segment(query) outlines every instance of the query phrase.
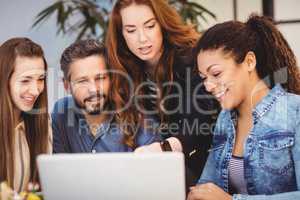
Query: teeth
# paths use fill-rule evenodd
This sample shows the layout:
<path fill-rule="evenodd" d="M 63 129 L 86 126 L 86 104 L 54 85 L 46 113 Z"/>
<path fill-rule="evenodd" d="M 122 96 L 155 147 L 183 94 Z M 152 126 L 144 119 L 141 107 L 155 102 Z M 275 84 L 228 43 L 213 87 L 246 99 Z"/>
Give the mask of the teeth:
<path fill-rule="evenodd" d="M 146 50 L 150 48 L 152 46 L 147 46 L 139 48 L 142 50 Z"/>
<path fill-rule="evenodd" d="M 147 54 L 151 47 L 152 46 L 150 46 L 146 47 L 143 47 L 139 48 L 142 54 L 143 52 L 145 54 L 146 52 Z"/>
<path fill-rule="evenodd" d="M 222 91 L 222 92 L 216 94 L 215 96 L 218 98 L 219 98 L 224 95 L 226 91 Z"/>
<path fill-rule="evenodd" d="M 100 98 L 93 98 L 88 101 L 92 102 L 100 101 Z"/>
<path fill-rule="evenodd" d="M 23 98 L 27 101 L 33 101 L 35 99 L 30 97 L 29 97 L 25 97 Z"/>

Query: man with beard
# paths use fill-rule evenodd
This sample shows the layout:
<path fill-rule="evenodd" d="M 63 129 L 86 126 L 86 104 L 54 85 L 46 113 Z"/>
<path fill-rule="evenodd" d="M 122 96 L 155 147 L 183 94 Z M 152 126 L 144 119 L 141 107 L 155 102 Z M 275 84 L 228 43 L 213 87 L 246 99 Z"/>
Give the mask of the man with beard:
<path fill-rule="evenodd" d="M 136 147 L 152 143 L 156 141 L 160 141 L 160 136 L 140 126 L 138 122 L 140 115 L 129 108 L 124 111 L 119 111 L 113 110 L 117 107 L 123 107 L 114 98 L 117 93 L 123 89 L 115 87 L 111 84 L 112 78 L 112 73 L 107 63 L 105 47 L 100 43 L 94 40 L 84 40 L 76 42 L 63 51 L 60 63 L 64 76 L 63 80 L 65 89 L 70 92 L 71 96 L 65 97 L 57 101 L 51 115 L 52 119 L 53 137 L 53 149 L 54 153 L 106 152 L 128 152 L 133 151 Z"/>

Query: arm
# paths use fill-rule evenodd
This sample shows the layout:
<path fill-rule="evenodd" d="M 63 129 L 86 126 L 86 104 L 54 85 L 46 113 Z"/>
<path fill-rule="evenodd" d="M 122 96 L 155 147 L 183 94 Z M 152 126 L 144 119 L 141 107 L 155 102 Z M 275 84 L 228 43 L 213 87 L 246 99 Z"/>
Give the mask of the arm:
<path fill-rule="evenodd" d="M 58 109 L 58 105 L 57 103 L 54 107 L 52 114 L 51 112 L 52 125 L 53 143 L 53 153 L 69 153 L 71 152 L 70 148 L 68 144 L 66 135 L 67 133 L 64 127 L 63 121 L 64 123 L 63 116 L 64 118 L 64 113 L 59 113 Z"/>
<path fill-rule="evenodd" d="M 212 147 L 208 150 L 209 152 L 209 154 L 207 160 L 205 164 L 201 175 L 199 180 L 197 184 L 213 183 L 217 185 L 217 180 L 216 174 L 217 176 L 216 162 L 214 154 L 215 153 L 213 145 L 210 146 Z M 222 132 L 222 127 L 223 129 L 222 123 L 224 123 L 223 120 L 223 116 L 224 116 L 223 112 L 221 112 L 218 117 L 214 131 L 214 135 L 216 135 Z M 214 144 L 217 141 L 213 141 L 212 144 Z"/>
<path fill-rule="evenodd" d="M 233 200 L 290 200 L 295 199 L 295 200 L 300 198 L 300 192 L 298 191 L 294 191 L 296 192 L 290 192 L 278 194 L 272 195 L 248 195 L 234 194 L 233 196 Z"/>
<path fill-rule="evenodd" d="M 188 165 L 193 168 L 198 168 L 201 172 L 203 168 L 208 155 L 207 151 L 210 147 L 212 139 L 213 127 L 216 123 L 216 119 L 220 110 L 219 104 L 212 95 L 210 95 L 205 89 L 201 79 L 197 74 L 196 76 L 186 80 L 182 87 L 186 85 L 190 86 L 185 92 L 186 94 L 182 97 L 185 99 L 183 103 L 181 109 L 185 112 L 181 115 L 180 112 L 170 116 L 170 123 L 178 123 L 179 127 L 177 133 L 172 130 L 168 130 L 169 134 L 177 138 L 180 142 L 182 146 L 182 151 L 184 154 Z M 189 108 L 189 111 L 184 109 Z"/>
<path fill-rule="evenodd" d="M 216 176 L 216 166 L 214 157 L 213 152 L 210 152 L 206 163 L 201 176 L 197 184 L 203 184 L 211 182 L 216 184 L 218 182 L 215 180 Z"/>
<path fill-rule="evenodd" d="M 144 128 L 140 128 L 138 135 L 137 139 L 136 137 L 138 147 L 141 146 L 147 145 L 148 147 L 151 144 L 159 144 L 160 141 L 162 141 L 160 134 L 152 131 L 150 131 Z"/>
<path fill-rule="evenodd" d="M 58 122 L 57 118 L 58 118 L 57 114 L 53 114 L 52 112 L 52 123 L 53 139 L 53 153 L 65 153 L 64 145 L 63 145 L 61 136 Z"/>
<path fill-rule="evenodd" d="M 158 131 L 157 127 L 159 126 L 157 121 L 151 118 L 147 118 L 144 123 L 144 127 L 140 129 L 139 134 L 138 142 L 138 146 L 142 146 L 138 148 L 137 148 L 135 152 L 162 152 L 161 143 L 163 140 L 161 132 Z M 182 152 L 182 147 L 180 142 L 177 138 L 173 137 L 169 137 L 171 138 L 165 139 L 168 141 L 172 151 L 175 151 Z"/>

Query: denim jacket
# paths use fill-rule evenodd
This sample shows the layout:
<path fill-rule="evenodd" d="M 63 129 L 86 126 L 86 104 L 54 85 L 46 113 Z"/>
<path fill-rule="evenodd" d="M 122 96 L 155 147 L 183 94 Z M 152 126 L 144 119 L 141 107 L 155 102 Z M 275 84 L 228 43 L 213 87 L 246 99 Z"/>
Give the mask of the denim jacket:
<path fill-rule="evenodd" d="M 286 92 L 278 83 L 256 106 L 253 110 L 253 126 L 244 144 L 244 176 L 247 186 L 248 194 L 233 194 L 233 200 L 283 200 L 300 199 L 300 115 L 299 111 L 300 107 L 300 96 Z M 200 184 L 211 182 L 217 185 L 227 192 L 229 191 L 228 167 L 234 145 L 235 137 L 235 124 L 237 116 L 235 111 L 223 110 L 219 115 L 214 133 L 212 147 L 208 159 L 201 177 L 197 183 Z"/>

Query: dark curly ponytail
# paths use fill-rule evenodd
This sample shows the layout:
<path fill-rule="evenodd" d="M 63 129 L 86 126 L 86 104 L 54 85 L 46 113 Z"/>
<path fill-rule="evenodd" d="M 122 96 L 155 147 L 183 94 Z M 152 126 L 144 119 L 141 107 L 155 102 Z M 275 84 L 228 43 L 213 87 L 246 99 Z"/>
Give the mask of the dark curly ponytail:
<path fill-rule="evenodd" d="M 256 55 L 257 63 L 256 68 L 259 78 L 265 81 L 272 87 L 277 83 L 281 83 L 284 88 L 289 92 L 297 94 L 300 94 L 300 73 L 297 65 L 295 56 L 293 52 L 284 37 L 269 18 L 252 14 L 246 23 L 231 21 L 218 24 L 207 30 L 200 39 L 195 49 L 195 53 L 197 54 L 201 51 L 212 49 L 217 49 L 222 48 L 227 53 L 232 53 L 235 59 L 238 64 L 242 62 L 249 51 L 253 51 Z"/>

